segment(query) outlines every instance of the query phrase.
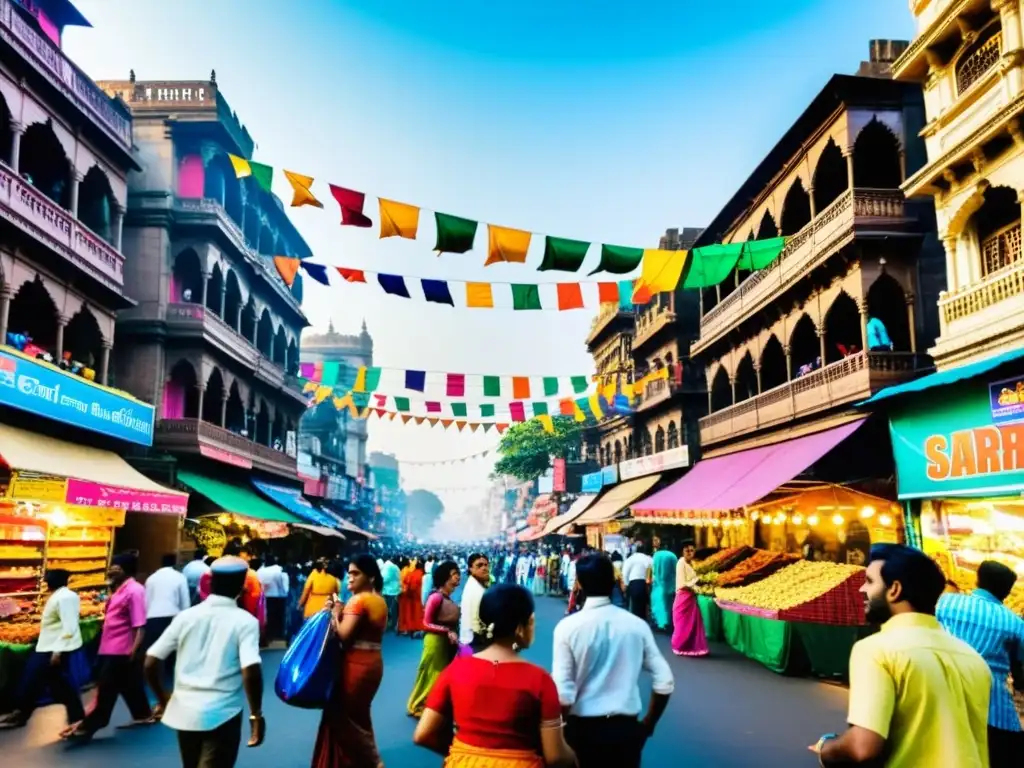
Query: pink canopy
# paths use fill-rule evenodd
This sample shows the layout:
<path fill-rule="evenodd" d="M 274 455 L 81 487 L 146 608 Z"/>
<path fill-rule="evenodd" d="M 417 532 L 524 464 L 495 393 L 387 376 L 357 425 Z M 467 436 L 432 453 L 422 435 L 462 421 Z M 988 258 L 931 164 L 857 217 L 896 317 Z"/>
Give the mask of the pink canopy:
<path fill-rule="evenodd" d="M 761 499 L 808 468 L 861 426 L 865 419 L 859 419 L 838 427 L 771 445 L 761 447 L 700 461 L 680 480 L 658 492 L 632 505 L 633 510 L 670 511 L 713 511 L 737 509 L 751 504 Z"/>

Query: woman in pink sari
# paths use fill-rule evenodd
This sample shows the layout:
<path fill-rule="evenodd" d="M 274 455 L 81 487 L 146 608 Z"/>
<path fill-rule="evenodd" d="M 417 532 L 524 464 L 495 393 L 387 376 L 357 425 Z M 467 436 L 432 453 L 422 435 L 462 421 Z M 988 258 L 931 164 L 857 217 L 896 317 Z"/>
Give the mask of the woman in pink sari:
<path fill-rule="evenodd" d="M 696 549 L 692 542 L 686 542 L 683 547 L 683 556 L 679 559 L 676 569 L 676 594 L 673 607 L 673 631 L 671 644 L 674 654 L 681 656 L 706 656 L 709 652 L 702 617 L 694 589 L 699 581 L 692 563 Z"/>

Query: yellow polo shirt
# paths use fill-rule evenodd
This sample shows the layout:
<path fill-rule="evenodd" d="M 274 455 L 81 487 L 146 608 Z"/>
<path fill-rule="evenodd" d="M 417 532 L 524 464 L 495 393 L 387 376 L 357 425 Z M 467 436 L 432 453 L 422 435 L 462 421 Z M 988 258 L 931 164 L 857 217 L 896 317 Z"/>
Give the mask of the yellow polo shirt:
<path fill-rule="evenodd" d="M 887 742 L 886 768 L 984 768 L 988 767 L 987 728 L 991 673 L 982 657 L 971 647 L 943 630 L 934 616 L 916 613 L 894 615 L 882 627 L 880 632 L 856 643 L 850 657 L 849 725 L 866 728 L 884 737 Z"/>

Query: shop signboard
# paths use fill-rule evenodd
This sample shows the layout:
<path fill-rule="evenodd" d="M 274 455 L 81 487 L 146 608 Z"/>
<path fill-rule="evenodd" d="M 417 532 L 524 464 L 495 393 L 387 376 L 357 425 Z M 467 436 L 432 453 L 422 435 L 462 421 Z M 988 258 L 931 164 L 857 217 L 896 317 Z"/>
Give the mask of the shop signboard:
<path fill-rule="evenodd" d="M 89 381 L 76 375 L 62 371 L 46 363 L 34 360 L 11 351 L 0 351 L 0 404 L 81 428 L 145 446 L 153 445 L 154 407 L 127 395 Z"/>
<path fill-rule="evenodd" d="M 976 379 L 928 391 L 921 397 L 893 410 L 890 415 L 890 431 L 897 469 L 898 491 L 900 499 L 956 497 L 1019 494 L 1024 488 L 1024 422 L 1001 422 L 996 420 L 1009 417 L 1009 412 L 993 407 L 992 389 L 985 380 Z M 1007 386 L 1005 381 L 993 382 L 1001 390 Z"/>
<path fill-rule="evenodd" d="M 676 448 L 669 449 L 661 452 L 624 461 L 619 464 L 619 478 L 624 481 L 647 475 L 689 466 L 688 446 L 683 445 Z"/>
<path fill-rule="evenodd" d="M 602 472 L 598 471 L 592 473 L 584 474 L 581 479 L 581 487 L 583 493 L 595 493 L 600 492 L 602 485 Z"/>
<path fill-rule="evenodd" d="M 619 477 L 617 464 L 612 464 L 601 469 L 602 487 L 617 484 Z"/>
<path fill-rule="evenodd" d="M 90 507 L 119 509 L 127 511 L 172 514 L 184 516 L 187 512 L 188 494 L 139 490 L 101 484 L 69 477 L 67 481 L 66 501 L 71 504 Z"/>
<path fill-rule="evenodd" d="M 539 494 L 549 494 L 553 492 L 554 484 L 554 477 L 553 470 L 549 470 L 537 479 L 537 489 Z"/>
<path fill-rule="evenodd" d="M 1024 421 L 1024 376 L 989 383 L 988 387 L 989 391 L 989 404 L 993 423 L 1000 424 L 1019 422 Z"/>
<path fill-rule="evenodd" d="M 552 491 L 558 493 L 562 493 L 566 491 L 566 459 L 555 459 L 553 462 L 553 474 Z"/>
<path fill-rule="evenodd" d="M 13 472 L 8 490 L 8 497 L 12 499 L 26 500 L 38 502 L 65 503 L 67 478 L 32 474 L 19 472 Z"/>

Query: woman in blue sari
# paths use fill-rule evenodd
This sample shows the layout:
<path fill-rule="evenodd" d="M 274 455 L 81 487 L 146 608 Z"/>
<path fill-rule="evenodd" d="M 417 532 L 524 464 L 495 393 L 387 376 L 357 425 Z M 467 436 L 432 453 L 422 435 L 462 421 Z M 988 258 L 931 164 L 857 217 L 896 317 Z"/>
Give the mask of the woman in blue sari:
<path fill-rule="evenodd" d="M 667 548 L 662 548 L 661 542 L 658 537 L 654 537 L 653 544 L 656 551 L 653 557 L 652 566 L 651 612 L 657 629 L 664 632 L 670 631 L 672 624 L 672 613 L 676 590 L 675 586 L 678 558 Z"/>

